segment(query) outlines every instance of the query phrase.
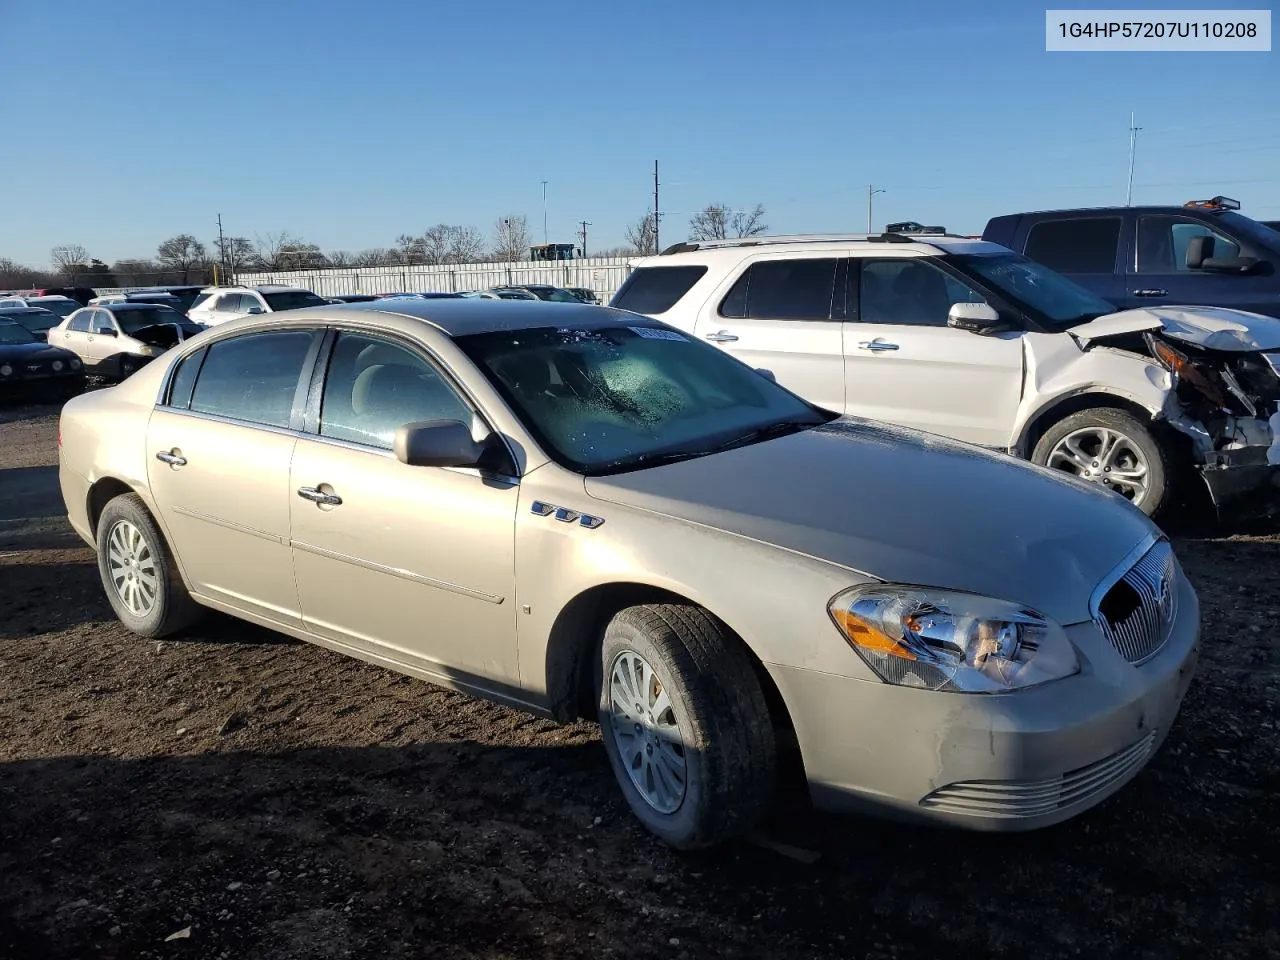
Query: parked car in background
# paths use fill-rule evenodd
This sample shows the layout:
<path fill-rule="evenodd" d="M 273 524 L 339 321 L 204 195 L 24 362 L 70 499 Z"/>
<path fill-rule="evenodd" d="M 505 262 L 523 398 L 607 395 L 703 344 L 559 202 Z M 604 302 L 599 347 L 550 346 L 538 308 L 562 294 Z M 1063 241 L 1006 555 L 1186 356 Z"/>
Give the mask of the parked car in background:
<path fill-rule="evenodd" d="M 572 287 L 564 288 L 571 294 L 584 303 L 595 304 L 600 304 L 600 298 L 594 291 L 586 288 Z"/>
<path fill-rule="evenodd" d="M 0 307 L 0 321 L 16 322 L 41 339 L 47 339 L 47 334 L 49 330 L 57 326 L 63 318 L 49 310 L 37 307 Z"/>
<path fill-rule="evenodd" d="M 526 284 L 519 288 L 534 294 L 537 298 L 545 301 L 573 303 L 582 301 L 577 295 L 566 289 L 544 284 Z"/>
<path fill-rule="evenodd" d="M 532 292 L 523 288 L 515 287 L 494 287 L 485 292 L 493 298 L 508 300 L 539 300 L 540 298 Z"/>
<path fill-rule="evenodd" d="M 180 303 L 174 308 L 185 314 L 190 308 L 205 288 L 201 285 L 178 284 L 147 287 L 131 292 L 141 294 L 168 294 L 177 298 Z"/>
<path fill-rule="evenodd" d="M 0 298 L 0 308 L 13 307 L 33 307 L 47 310 L 54 313 L 60 317 L 68 316 L 81 306 L 79 302 L 68 297 L 60 295 L 41 295 L 37 296 L 13 296 Z"/>
<path fill-rule="evenodd" d="M 437 291 L 433 292 L 392 293 L 380 295 L 375 299 L 382 300 L 413 299 L 423 300 L 440 299 L 458 299 L 461 295 L 457 293 Z"/>
<path fill-rule="evenodd" d="M 167 350 L 204 329 L 168 306 L 154 304 L 129 302 L 124 303 L 82 308 L 49 332 L 49 342 L 77 354 L 88 375 L 121 381 Z"/>
<path fill-rule="evenodd" d="M 121 623 L 147 638 L 180 633 L 207 607 L 422 678 L 567 722 L 595 716 L 618 787 L 641 823 L 676 848 L 706 847 L 753 831 L 772 805 L 782 751 L 796 749 L 815 804 L 973 829 L 1022 831 L 1063 821 L 1097 804 L 1135 776 L 1167 737 L 1196 667 L 1199 603 L 1168 542 L 1142 513 L 1096 487 L 959 444 L 820 410 L 702 340 L 631 312 L 544 302 L 513 311 L 490 303 L 439 300 L 320 308 L 234 321 L 180 346 L 118 388 L 70 400 L 60 418 L 59 479 L 71 526 L 96 550 L 103 588 Z"/>
<path fill-rule="evenodd" d="M 125 293 L 105 295 L 93 298 L 89 302 L 88 306 L 108 306 L 117 304 L 133 302 L 158 304 L 169 307 L 180 313 L 184 313 L 183 301 L 178 297 L 170 293 L 137 291 Z"/>
<path fill-rule="evenodd" d="M 83 391 L 85 383 L 85 375 L 80 360 L 71 352 L 52 346 L 44 339 L 19 323 L 0 317 L 0 399 L 27 401 L 70 397 Z"/>
<path fill-rule="evenodd" d="M 201 296 L 188 311 L 187 315 L 192 321 L 208 326 L 216 325 L 239 317 L 284 311 L 306 307 L 324 305 L 328 301 L 307 289 L 275 285 L 265 285 L 256 287 L 219 287 L 207 288 L 201 292 Z"/>
<path fill-rule="evenodd" d="M 84 305 L 97 294 L 93 289 L 82 287 L 54 287 L 52 288 L 38 288 L 18 290 L 0 291 L 0 296 L 7 297 L 15 296 L 22 297 L 60 296 L 77 301 L 80 305 Z"/>
<path fill-rule="evenodd" d="M 335 304 L 369 302 L 380 298 L 377 294 L 339 294 L 326 297 L 328 301 Z"/>
<path fill-rule="evenodd" d="M 930 432 L 1013 454 L 1105 486 L 1151 515 L 1176 502 L 1183 477 L 1203 483 L 1221 512 L 1273 510 L 1280 467 L 1280 438 L 1271 422 L 1280 407 L 1280 383 L 1274 351 L 1280 351 L 1280 321 L 1255 314 L 1209 307 L 1153 307 L 1125 312 L 1053 270 L 996 244 L 953 237 L 888 234 L 727 240 L 680 244 L 640 262 L 611 302 L 615 306 L 659 318 L 742 359 L 822 407 Z"/>
<path fill-rule="evenodd" d="M 1280 317 L 1280 232 L 1239 213 L 1239 204 L 1225 197 L 1193 202 L 1180 206 L 1144 206 L 1062 210 L 1007 215 L 990 219 L 982 238 L 1008 247 L 1067 276 L 1121 308 L 1197 305 L 1229 307 Z"/>

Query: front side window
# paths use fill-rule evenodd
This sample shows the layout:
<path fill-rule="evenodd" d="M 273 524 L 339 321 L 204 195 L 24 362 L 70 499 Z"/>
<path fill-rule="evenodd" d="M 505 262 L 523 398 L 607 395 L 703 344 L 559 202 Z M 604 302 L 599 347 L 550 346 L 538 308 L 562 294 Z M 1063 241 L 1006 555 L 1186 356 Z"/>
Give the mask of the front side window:
<path fill-rule="evenodd" d="M 672 308 L 707 272 L 707 266 L 679 265 L 644 267 L 634 270 L 609 304 L 617 308 L 648 315 L 658 315 Z"/>
<path fill-rule="evenodd" d="M 1214 239 L 1212 257 L 1239 257 L 1239 246 L 1221 234 L 1199 221 L 1184 217 L 1153 215 L 1139 217 L 1137 235 L 1137 272 L 1142 273 L 1160 273 L 1189 272 L 1186 255 L 1189 244 L 1194 237 L 1207 236 Z"/>
<path fill-rule="evenodd" d="M 319 435 L 391 450 L 396 431 L 406 423 L 435 420 L 457 420 L 470 425 L 472 417 L 471 409 L 427 361 L 404 347 L 361 334 L 343 332 L 338 335 L 328 367 L 322 398 Z"/>
<path fill-rule="evenodd" d="M 1051 330 L 1059 331 L 1114 312 L 1115 306 L 1069 278 L 1043 265 L 1016 254 L 960 254 L 947 256 L 947 262 L 982 285 L 994 291 L 1013 304 L 1028 311 L 1044 326 Z"/>
<path fill-rule="evenodd" d="M 242 306 L 243 299 L 241 295 L 236 293 L 222 295 L 215 303 L 214 310 L 218 312 L 233 313 L 240 313 L 247 311 L 247 306 Z"/>
<path fill-rule="evenodd" d="M 456 338 L 456 342 L 480 368 L 551 457 L 579 473 L 599 474 L 637 468 L 656 462 L 700 456 L 727 445 L 756 441 L 761 431 L 780 427 L 798 429 L 828 420 L 835 415 L 816 409 L 723 351 L 668 328 L 610 323 L 596 328 L 546 328 L 476 334 Z"/>
<path fill-rule="evenodd" d="M 104 310 L 94 310 L 91 326 L 91 332 L 95 334 L 109 335 L 115 332 L 116 328 L 109 313 Z"/>
<path fill-rule="evenodd" d="M 1122 220 L 1118 217 L 1092 217 L 1041 221 L 1033 226 L 1028 236 L 1025 253 L 1027 257 L 1061 272 L 1071 274 L 1113 274 L 1115 270 Z"/>
<path fill-rule="evenodd" d="M 78 312 L 72 315 L 69 323 L 67 329 L 71 331 L 87 333 L 90 331 L 92 318 L 96 311 L 86 309 Z"/>
<path fill-rule="evenodd" d="M 859 319 L 866 323 L 930 326 L 947 326 L 951 304 L 962 302 L 986 302 L 982 295 L 935 265 L 919 258 L 850 260 L 850 274 L 858 276 L 859 296 Z"/>
<path fill-rule="evenodd" d="M 147 327 L 162 324 L 180 324 L 183 319 L 181 315 L 170 308 L 161 306 L 151 307 L 122 309 L 115 312 L 116 319 L 123 332 L 127 335 L 131 335 Z"/>
<path fill-rule="evenodd" d="M 290 426 L 295 394 L 314 336 L 310 331 L 278 331 L 233 337 L 210 345 L 192 394 L 190 408 L 194 412 L 206 413 L 259 424 L 281 427 Z"/>
<path fill-rule="evenodd" d="M 727 317 L 787 320 L 830 320 L 837 262 L 836 257 L 764 261 L 752 264 L 736 282 L 722 303 L 720 313 Z"/>

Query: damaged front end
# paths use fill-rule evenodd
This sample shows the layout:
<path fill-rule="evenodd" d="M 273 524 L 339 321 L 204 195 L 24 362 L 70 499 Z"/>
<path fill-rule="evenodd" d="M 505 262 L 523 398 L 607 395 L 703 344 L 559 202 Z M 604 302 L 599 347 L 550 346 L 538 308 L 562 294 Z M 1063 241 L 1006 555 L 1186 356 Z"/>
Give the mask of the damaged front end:
<path fill-rule="evenodd" d="M 1163 413 L 1168 424 L 1190 438 L 1197 466 L 1220 516 L 1270 516 L 1280 510 L 1280 353 L 1212 349 L 1180 341 L 1176 343 L 1156 330 L 1141 334 L 1148 353 L 1171 374 L 1173 387 Z"/>

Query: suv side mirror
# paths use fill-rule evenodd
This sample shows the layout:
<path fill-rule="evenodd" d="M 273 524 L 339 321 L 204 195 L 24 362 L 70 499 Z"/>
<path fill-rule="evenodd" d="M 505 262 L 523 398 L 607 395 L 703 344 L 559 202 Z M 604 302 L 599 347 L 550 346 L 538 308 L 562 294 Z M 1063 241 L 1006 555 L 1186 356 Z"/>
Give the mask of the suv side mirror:
<path fill-rule="evenodd" d="M 414 421 L 401 426 L 395 433 L 393 448 L 397 459 L 410 466 L 456 467 L 477 467 L 491 445 L 487 442 L 478 443 L 472 439 L 470 427 L 460 421 L 453 420 Z"/>
<path fill-rule="evenodd" d="M 763 377 L 771 382 L 776 382 L 776 377 L 772 370 L 767 368 L 756 368 L 756 372 Z"/>
<path fill-rule="evenodd" d="M 1185 266 L 1191 270 L 1199 270 L 1204 268 L 1205 261 L 1213 257 L 1215 242 L 1214 236 L 1206 235 L 1198 235 L 1189 240 L 1185 256 Z"/>
<path fill-rule="evenodd" d="M 255 305 L 250 307 L 247 312 L 248 315 L 261 315 L 266 313 L 266 311 L 263 307 Z"/>
<path fill-rule="evenodd" d="M 949 308 L 947 326 L 980 335 L 992 334 L 1005 326 L 997 311 L 987 303 L 957 302 Z"/>

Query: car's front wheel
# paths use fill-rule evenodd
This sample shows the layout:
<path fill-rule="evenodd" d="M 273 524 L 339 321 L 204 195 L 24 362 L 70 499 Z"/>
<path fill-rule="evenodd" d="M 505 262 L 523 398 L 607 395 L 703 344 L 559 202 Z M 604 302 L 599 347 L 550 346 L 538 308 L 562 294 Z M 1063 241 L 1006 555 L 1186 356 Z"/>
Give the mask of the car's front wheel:
<path fill-rule="evenodd" d="M 1070 415 L 1048 428 L 1036 444 L 1031 458 L 1033 462 L 1066 472 L 1103 486 L 1126 498 L 1150 517 L 1171 501 L 1170 485 L 1174 472 L 1170 449 L 1154 433 L 1150 425 L 1121 408 L 1088 408 Z"/>
<path fill-rule="evenodd" d="M 720 621 L 701 608 L 683 604 L 656 604 L 625 608 L 612 619 L 603 636 L 597 686 L 602 738 L 615 776 L 632 811 L 649 830 L 674 847 L 685 849 L 708 847 L 751 831 L 763 818 L 773 797 L 776 773 L 776 741 L 765 696 L 748 654 Z"/>
<path fill-rule="evenodd" d="M 199 619 L 202 608 L 192 599 L 183 582 L 168 546 L 141 498 L 134 494 L 123 494 L 112 499 L 103 510 L 97 525 L 97 551 L 100 576 L 109 601 L 118 618 L 131 631 L 145 637 L 164 637 L 180 631 Z"/>

